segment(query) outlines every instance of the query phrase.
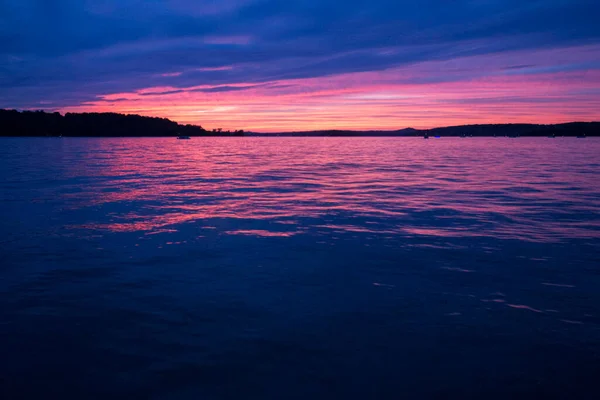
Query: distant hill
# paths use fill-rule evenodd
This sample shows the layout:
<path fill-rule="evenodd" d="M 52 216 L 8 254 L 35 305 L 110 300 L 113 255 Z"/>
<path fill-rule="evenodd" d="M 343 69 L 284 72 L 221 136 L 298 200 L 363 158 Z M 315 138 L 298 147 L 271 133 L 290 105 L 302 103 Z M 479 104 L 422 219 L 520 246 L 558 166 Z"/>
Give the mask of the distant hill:
<path fill-rule="evenodd" d="M 40 111 L 32 111 L 0 110 L 0 136 L 41 136 L 86 137 L 163 137 L 184 135 L 189 136 L 242 136 L 244 131 L 226 132 L 219 130 L 208 131 L 200 126 L 190 125 L 182 125 L 165 118 L 147 117 L 136 115 L 129 115 L 113 113 L 68 113 L 63 116 L 59 112 L 51 113 Z"/>
<path fill-rule="evenodd" d="M 272 134 L 254 133 L 248 133 L 248 135 L 255 136 L 307 137 L 331 136 L 336 137 L 402 137 L 427 136 L 453 137 L 470 136 L 477 137 L 510 136 L 532 136 L 536 137 L 553 136 L 600 136 L 600 122 L 575 122 L 571 123 L 549 125 L 529 124 L 494 124 L 454 126 L 429 129 L 417 129 L 409 128 L 391 131 L 359 131 L 331 130 L 296 132 L 288 132 Z"/>
<path fill-rule="evenodd" d="M 387 137 L 410 136 L 415 136 L 418 130 L 411 128 L 400 129 L 402 130 L 388 131 L 363 131 L 341 130 L 330 130 L 308 131 L 287 132 L 279 133 L 260 133 L 248 132 L 246 136 L 283 137 L 319 137 L 323 136 L 340 137 Z"/>
<path fill-rule="evenodd" d="M 39 111 L 0 110 L 0 136 L 11 136 L 118 137 L 164 137 L 184 135 L 189 136 L 252 136 L 285 137 L 398 137 L 433 136 L 447 137 L 474 136 L 539 136 L 600 136 L 600 122 L 578 122 L 550 125 L 528 124 L 496 124 L 453 126 L 422 130 L 410 128 L 390 131 L 370 131 L 330 130 L 276 133 L 246 133 L 241 130 L 232 132 L 219 130 L 208 131 L 200 126 L 179 124 L 169 119 L 112 113 L 68 113 L 64 115 Z"/>
<path fill-rule="evenodd" d="M 483 136 L 535 136 L 539 137 L 544 136 L 578 136 L 582 135 L 591 136 L 600 136 L 600 122 L 574 122 L 570 123 L 548 125 L 526 124 L 500 124 L 472 125 L 438 128 L 422 131 L 416 133 L 422 135 L 426 133 L 432 136 Z"/>

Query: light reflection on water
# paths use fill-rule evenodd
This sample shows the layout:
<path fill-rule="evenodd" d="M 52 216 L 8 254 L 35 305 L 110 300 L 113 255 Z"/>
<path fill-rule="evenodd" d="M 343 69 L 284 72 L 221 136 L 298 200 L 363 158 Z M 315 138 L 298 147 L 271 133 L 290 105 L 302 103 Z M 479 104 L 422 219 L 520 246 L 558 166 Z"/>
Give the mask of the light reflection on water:
<path fill-rule="evenodd" d="M 0 244 L 5 265 L 0 287 L 1 352 L 9 360 L 0 370 L 12 382 L 7 393 L 80 395 L 92 386 L 99 396 L 159 398 L 234 398 L 239 389 L 259 398 L 358 397 L 396 398 L 397 391 L 413 393 L 416 398 L 451 395 L 497 397 L 550 393 L 567 394 L 576 380 L 581 394 L 589 393 L 600 366 L 600 179 L 600 139 L 492 139 L 294 138 L 209 138 L 180 141 L 172 139 L 1 139 L 0 144 Z M 26 382 L 38 380 L 37 390 Z"/>
<path fill-rule="evenodd" d="M 150 231 L 180 224 L 218 218 L 268 222 L 273 225 L 295 221 L 308 232 L 321 229 L 445 237 L 489 236 L 534 241 L 554 241 L 572 237 L 596 238 L 600 229 L 598 177 L 600 142 L 593 140 L 583 141 L 526 139 L 511 141 L 499 139 L 476 139 L 468 142 L 450 139 L 424 143 L 421 139 L 246 138 L 242 139 L 198 139 L 184 144 L 167 139 L 81 139 L 47 142 L 31 147 L 20 141 L 5 143 L 6 166 L 16 168 L 6 183 L 28 192 L 34 201 L 51 201 L 59 197 L 64 208 L 72 210 L 98 210 L 80 225 L 85 228 L 113 231 Z M 337 224 L 322 224 L 334 220 Z"/>

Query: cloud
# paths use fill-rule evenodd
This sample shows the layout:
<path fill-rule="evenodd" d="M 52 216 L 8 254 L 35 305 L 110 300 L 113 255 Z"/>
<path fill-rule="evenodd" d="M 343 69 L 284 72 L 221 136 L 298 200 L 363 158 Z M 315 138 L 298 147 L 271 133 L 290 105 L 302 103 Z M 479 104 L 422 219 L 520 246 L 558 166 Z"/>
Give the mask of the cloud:
<path fill-rule="evenodd" d="M 296 0 L 228 0 L 212 1 L 174 0 L 106 0 L 101 2 L 90 0 L 22 0 L 0 2 L 0 107 L 60 109 L 90 103 L 111 94 L 132 93 L 147 89 L 146 97 L 200 93 L 244 92 L 264 84 L 262 95 L 276 94 L 283 90 L 293 91 L 303 87 L 289 81 L 319 79 L 324 88 L 332 77 L 368 72 L 409 71 L 411 76 L 395 75 L 387 84 L 435 84 L 463 82 L 509 74 L 529 75 L 598 70 L 600 27 L 596 20 L 600 12 L 600 2 L 593 0 L 518 0 L 423 0 L 418 2 L 393 0 Z M 318 96 L 320 91 L 314 88 L 311 93 Z M 161 92 L 154 88 L 171 88 Z"/>

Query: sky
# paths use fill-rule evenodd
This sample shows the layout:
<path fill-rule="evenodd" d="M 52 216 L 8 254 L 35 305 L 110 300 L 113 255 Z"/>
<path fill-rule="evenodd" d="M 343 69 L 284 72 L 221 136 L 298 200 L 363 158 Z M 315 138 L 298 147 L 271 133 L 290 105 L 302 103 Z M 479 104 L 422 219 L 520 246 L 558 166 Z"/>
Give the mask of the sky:
<path fill-rule="evenodd" d="M 0 108 L 33 109 L 66 112 L 117 112 L 166 117 L 181 123 L 199 124 L 206 128 L 241 129 L 260 132 L 296 131 L 320 129 L 380 129 L 423 128 L 474 123 L 547 123 L 600 120 L 600 0 L 591 0 L 199 0 L 0 0 Z"/>

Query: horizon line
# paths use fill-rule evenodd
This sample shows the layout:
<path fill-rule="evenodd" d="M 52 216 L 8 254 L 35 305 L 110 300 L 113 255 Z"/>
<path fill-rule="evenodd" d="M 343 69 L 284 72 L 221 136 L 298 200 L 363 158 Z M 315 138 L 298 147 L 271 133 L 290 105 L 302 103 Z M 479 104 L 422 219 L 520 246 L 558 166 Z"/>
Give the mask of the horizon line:
<path fill-rule="evenodd" d="M 426 128 L 415 128 L 410 126 L 402 128 L 388 129 L 378 129 L 374 128 L 362 129 L 349 129 L 327 128 L 312 130 L 271 131 L 261 131 L 241 129 L 247 134 L 261 134 L 265 135 L 286 134 L 295 134 L 325 132 L 345 132 L 368 133 L 373 133 L 377 132 L 388 133 L 410 130 L 419 131 L 426 131 L 438 129 L 475 126 L 522 125 L 545 126 L 556 126 L 574 124 L 589 124 L 600 123 L 600 120 L 574 120 L 574 121 L 551 123 L 525 122 L 487 123 L 471 123 L 452 125 L 437 126 Z M 41 112 L 51 114 L 57 113 L 64 117 L 68 114 L 82 115 L 83 114 L 113 114 L 127 116 L 133 116 L 149 118 L 165 119 L 177 123 L 178 125 L 199 127 L 209 132 L 213 131 L 221 128 L 206 129 L 203 125 L 184 123 L 168 117 L 155 116 L 132 113 L 128 113 L 105 111 L 99 112 L 95 111 L 87 112 L 62 112 L 58 110 L 5 108 L 0 108 L 0 111 L 15 111 L 20 113 L 27 112 Z M 228 129 L 228 131 L 235 131 L 241 128 L 235 129 Z"/>

